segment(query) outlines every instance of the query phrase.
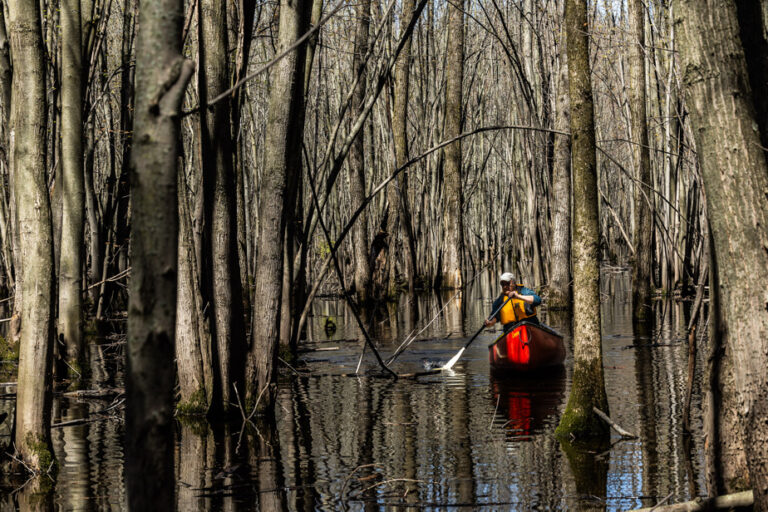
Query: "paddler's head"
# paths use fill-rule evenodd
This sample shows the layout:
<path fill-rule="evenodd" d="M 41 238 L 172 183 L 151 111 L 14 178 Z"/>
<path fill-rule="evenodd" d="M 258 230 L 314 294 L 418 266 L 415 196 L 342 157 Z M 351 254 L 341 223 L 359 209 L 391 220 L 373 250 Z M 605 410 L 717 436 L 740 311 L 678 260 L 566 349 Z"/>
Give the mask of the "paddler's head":
<path fill-rule="evenodd" d="M 504 293 L 508 292 L 514 285 L 514 277 L 512 273 L 506 272 L 500 275 L 500 284 Z"/>

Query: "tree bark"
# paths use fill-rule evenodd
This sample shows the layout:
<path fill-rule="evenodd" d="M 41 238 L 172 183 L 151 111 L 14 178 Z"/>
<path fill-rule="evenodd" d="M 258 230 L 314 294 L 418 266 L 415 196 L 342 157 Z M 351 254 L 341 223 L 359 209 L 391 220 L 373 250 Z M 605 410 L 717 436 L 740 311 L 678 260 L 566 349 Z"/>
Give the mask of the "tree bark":
<path fill-rule="evenodd" d="M 132 211 L 131 270 L 127 344 L 125 468 L 128 509 L 133 510 L 172 510 L 175 506 L 173 411 L 175 378 L 174 361 L 178 242 L 177 169 L 180 140 L 180 108 L 194 65 L 182 57 L 181 42 L 184 3 L 179 0 L 157 0 L 141 4 L 136 56 L 135 111 L 130 169 Z"/>
<path fill-rule="evenodd" d="M 265 141 L 265 165 L 262 177 L 262 197 L 259 210 L 258 247 L 258 263 L 255 275 L 255 289 L 252 305 L 252 340 L 247 359 L 246 378 L 246 408 L 256 407 L 259 395 L 264 392 L 258 405 L 261 410 L 270 410 L 274 404 L 274 382 L 276 375 L 277 348 L 279 340 L 283 273 L 283 239 L 290 192 L 287 187 L 300 165 L 296 152 L 299 131 L 295 123 L 303 122 L 304 97 L 303 92 L 306 45 L 301 45 L 297 50 L 288 54 L 273 67 Z M 281 0 L 277 53 L 290 46 L 304 33 L 308 22 L 311 3 L 307 0 Z"/>
<path fill-rule="evenodd" d="M 590 76 L 588 26 L 586 0 L 567 0 L 565 15 L 571 112 L 570 129 L 572 140 L 572 156 L 574 220 L 572 247 L 574 286 L 574 312 L 573 316 L 574 360 L 573 383 L 566 409 L 556 430 L 558 437 L 597 438 L 608 436 L 608 427 L 593 411 L 594 406 L 608 414 L 602 360 L 599 282 L 600 278 L 598 255 L 599 237 L 596 155 L 593 100 Z"/>
<path fill-rule="evenodd" d="M 351 102 L 350 117 L 354 122 L 362 113 L 365 105 L 366 87 L 366 71 L 364 58 L 368 50 L 371 0 L 360 0 L 356 5 L 356 14 L 357 22 L 354 45 L 352 70 L 354 75 L 361 77 L 354 91 Z M 358 218 L 352 230 L 353 240 L 354 268 L 354 287 L 358 302 L 363 303 L 367 301 L 369 297 L 371 278 L 371 268 L 369 263 L 368 214 L 366 209 Z M 360 130 L 352 143 L 349 153 L 349 173 L 350 196 L 352 204 L 352 211 L 357 210 L 364 200 L 366 193 L 365 130 Z"/>
<path fill-rule="evenodd" d="M 633 241 L 635 248 L 635 259 L 633 267 L 633 318 L 638 321 L 645 321 L 654 314 L 650 306 L 652 290 L 652 253 L 653 215 L 651 207 L 653 199 L 653 183 L 651 178 L 650 155 L 646 109 L 645 21 L 645 3 L 641 0 L 630 0 L 628 7 L 628 20 L 631 36 L 628 61 L 630 75 L 629 98 L 632 125 L 635 172 L 634 195 L 634 232 Z"/>
<path fill-rule="evenodd" d="M 389 238 L 388 259 L 388 295 L 393 296 L 397 293 L 396 270 L 396 241 L 400 235 L 405 242 L 404 247 L 405 272 L 407 276 L 409 292 L 414 293 L 417 272 L 415 240 L 408 201 L 408 182 L 406 174 L 401 174 L 389 186 L 387 192 L 388 202 L 387 233 Z M 409 157 L 407 130 L 407 121 L 411 58 L 411 38 L 407 39 L 395 67 L 394 109 L 392 122 L 394 143 L 395 165 L 397 169 L 406 163 Z M 415 6 L 415 0 L 405 0 L 403 4 L 401 19 L 405 22 L 412 17 Z"/>
<path fill-rule="evenodd" d="M 17 265 L 23 264 L 21 285 L 24 301 L 21 313 L 20 351 L 19 356 L 15 443 L 21 458 L 33 469 L 47 471 L 53 461 L 50 439 L 53 285 L 53 263 L 51 211 L 45 173 L 46 87 L 39 5 L 35 0 L 13 0 L 8 3 L 8 25 L 14 66 L 17 72 L 13 74 L 10 144 L 11 148 L 20 254 Z"/>
<path fill-rule="evenodd" d="M 462 142 L 458 140 L 445 148 L 443 207 L 443 250 L 441 276 L 441 288 L 463 288 L 463 256 L 464 248 L 462 170 Z M 445 126 L 443 135 L 446 139 L 460 135 L 462 124 L 462 89 L 464 62 L 464 1 L 448 4 L 448 41 L 446 51 Z"/>
<path fill-rule="evenodd" d="M 768 406 L 768 375 L 765 371 L 768 360 L 768 260 L 768 168 L 761 144 L 760 123 L 756 120 L 746 61 L 739 36 L 736 2 L 729 0 L 679 1 L 675 23 L 679 33 L 684 86 L 704 182 L 716 264 L 710 268 L 718 286 L 710 291 L 718 296 L 719 307 L 712 311 L 719 323 L 722 365 L 732 367 L 733 395 L 713 405 L 720 409 L 736 411 L 735 425 L 721 425 L 719 439 L 710 439 L 710 448 L 719 448 L 724 454 L 731 443 L 743 443 L 747 467 L 734 468 L 734 478 L 723 481 L 726 493 L 751 488 L 755 491 L 755 509 L 768 510 L 768 427 L 765 422 Z M 712 494 L 721 494 L 720 489 L 709 489 Z"/>
<path fill-rule="evenodd" d="M 84 349 L 82 324 L 83 320 L 83 281 L 84 225 L 85 199 L 83 157 L 83 112 L 81 8 L 80 0 L 63 0 L 60 15 L 62 47 L 61 68 L 61 77 L 62 128 L 61 132 L 62 164 L 61 188 L 62 204 L 61 239 L 59 258 L 58 304 L 58 339 L 64 342 L 65 355 L 70 379 L 79 380 L 82 376 Z"/>
<path fill-rule="evenodd" d="M 571 309 L 571 256 L 570 252 L 571 236 L 571 165 L 570 136 L 555 134 L 553 156 L 553 181 L 552 200 L 554 207 L 551 253 L 552 260 L 549 293 L 546 306 L 551 309 Z M 565 131 L 569 128 L 570 116 L 570 105 L 568 93 L 568 65 L 566 51 L 567 43 L 564 29 L 560 49 L 560 67 L 556 110 L 555 115 L 555 130 Z"/>
<path fill-rule="evenodd" d="M 230 100 L 226 99 L 209 108 L 202 109 L 200 115 L 201 162 L 203 170 L 203 187 L 206 215 L 206 229 L 211 251 L 208 267 L 203 270 L 210 275 L 211 297 L 213 313 L 212 331 L 214 339 L 216 372 L 214 406 L 229 414 L 236 401 L 233 389 L 243 390 L 245 342 L 243 325 L 242 300 L 236 226 L 236 189 L 233 162 L 233 146 L 231 137 Z M 198 90 L 201 104 L 207 104 L 209 98 L 216 97 L 228 88 L 226 3 L 222 0 L 199 0 L 199 32 L 200 62 Z"/>

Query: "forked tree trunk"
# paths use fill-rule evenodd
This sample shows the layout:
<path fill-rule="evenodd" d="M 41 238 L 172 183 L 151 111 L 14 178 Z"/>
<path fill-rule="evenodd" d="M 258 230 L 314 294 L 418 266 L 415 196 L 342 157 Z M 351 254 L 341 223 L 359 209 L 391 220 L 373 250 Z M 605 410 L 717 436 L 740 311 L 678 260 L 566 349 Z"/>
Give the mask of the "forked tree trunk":
<path fill-rule="evenodd" d="M 289 53 L 273 67 L 265 141 L 265 165 L 262 177 L 262 197 L 259 214 L 258 256 L 259 262 L 255 275 L 255 288 L 252 304 L 252 340 L 247 358 L 246 379 L 246 408 L 255 407 L 259 395 L 264 392 L 258 405 L 260 409 L 270 410 L 274 404 L 274 390 L 272 385 L 276 376 L 277 349 L 279 340 L 279 324 L 283 277 L 283 244 L 289 191 L 287 187 L 301 164 L 296 157 L 299 131 L 294 124 L 303 120 L 304 97 L 303 93 L 306 46 L 302 44 L 297 50 Z M 308 23 L 311 4 L 308 0 L 281 0 L 277 53 L 290 46 L 305 32 Z"/>
<path fill-rule="evenodd" d="M 83 111 L 81 9 L 80 0 L 63 0 L 60 15 L 62 45 L 61 70 L 62 135 L 61 139 L 62 155 L 62 203 L 61 240 L 59 256 L 58 319 L 58 331 L 59 341 L 64 341 L 65 357 L 70 378 L 78 380 L 82 376 L 83 340 L 83 305 L 82 301 L 83 289 L 84 222 L 85 202 L 83 156 L 83 128 L 82 115 Z"/>
<path fill-rule="evenodd" d="M 711 265 L 715 288 L 711 290 L 719 306 L 713 310 L 719 328 L 721 351 L 717 354 L 725 373 L 721 373 L 721 384 L 731 392 L 712 404 L 717 410 L 708 412 L 716 418 L 724 411 L 737 410 L 738 416 L 718 425 L 718 437 L 708 439 L 709 448 L 723 455 L 716 463 L 715 471 L 726 471 L 735 478 L 723 479 L 724 489 L 710 489 L 711 493 L 733 492 L 750 487 L 754 490 L 755 510 L 768 510 L 768 425 L 765 420 L 768 415 L 768 308 L 768 203 L 768 171 L 748 78 L 746 61 L 739 37 L 736 2 L 732 0 L 685 0 L 678 3 L 676 25 L 679 29 L 684 86 L 704 182 L 716 264 Z M 733 447 L 743 446 L 746 457 L 746 467 L 732 467 L 726 457 Z"/>
<path fill-rule="evenodd" d="M 180 109 L 187 83 L 195 66 L 181 56 L 181 36 L 183 17 L 183 2 L 179 0 L 154 0 L 141 5 L 136 57 L 134 140 L 130 159 L 132 215 L 130 300 L 128 314 L 128 348 L 127 352 L 125 465 L 127 502 L 129 510 L 171 510 L 175 507 L 174 442 L 173 420 L 175 375 L 174 367 L 175 321 L 177 290 L 177 249 L 178 243 L 177 170 L 180 141 Z"/>
<path fill-rule="evenodd" d="M 21 321 L 15 442 L 16 448 L 26 465 L 36 470 L 47 471 L 53 461 L 50 438 L 53 286 L 53 264 L 51 210 L 45 172 L 46 125 L 45 74 L 43 62 L 43 45 L 41 36 L 39 3 L 34 0 L 13 0 L 8 3 L 8 25 L 14 68 L 17 72 L 13 73 L 10 144 L 16 205 L 20 257 L 17 261 L 22 274 L 21 287 L 24 298 Z"/>
<path fill-rule="evenodd" d="M 634 233 L 635 259 L 633 267 L 633 314 L 635 320 L 642 321 L 651 317 L 653 313 L 650 303 L 652 288 L 652 246 L 653 220 L 652 205 L 654 200 L 650 164 L 650 153 L 646 109 L 645 21 L 645 3 L 641 0 L 630 0 L 628 8 L 630 33 L 629 56 L 628 60 L 630 75 L 629 99 L 632 123 L 634 162 L 636 170 L 636 179 L 634 183 Z"/>
<path fill-rule="evenodd" d="M 462 173 L 462 141 L 456 141 L 445 148 L 443 207 L 443 250 L 441 276 L 441 288 L 463 288 L 463 210 Z M 448 42 L 446 62 L 445 125 L 443 137 L 447 139 L 460 135 L 462 123 L 462 94 L 464 47 L 464 1 L 448 4 Z"/>
<path fill-rule="evenodd" d="M 574 230 L 572 243 L 574 306 L 573 322 L 574 358 L 573 383 L 567 406 L 555 433 L 560 437 L 601 438 L 608 435 L 607 425 L 593 413 L 593 406 L 608 414 L 602 360 L 599 283 L 600 279 L 598 256 L 599 235 L 598 200 L 593 97 L 590 76 L 588 28 L 586 0 L 567 0 L 565 15 L 567 43 L 569 90 L 571 109 L 570 130 L 572 141 L 573 202 Z"/>

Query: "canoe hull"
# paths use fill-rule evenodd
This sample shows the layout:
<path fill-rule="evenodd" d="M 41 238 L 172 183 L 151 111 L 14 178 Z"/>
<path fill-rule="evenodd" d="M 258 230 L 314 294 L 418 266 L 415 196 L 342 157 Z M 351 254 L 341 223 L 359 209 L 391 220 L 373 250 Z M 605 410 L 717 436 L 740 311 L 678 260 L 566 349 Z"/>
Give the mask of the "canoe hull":
<path fill-rule="evenodd" d="M 523 322 L 518 326 L 508 333 L 502 335 L 493 343 L 489 347 L 489 361 L 492 369 L 496 372 L 530 372 L 563 365 L 566 353 L 563 336 L 547 326 Z"/>

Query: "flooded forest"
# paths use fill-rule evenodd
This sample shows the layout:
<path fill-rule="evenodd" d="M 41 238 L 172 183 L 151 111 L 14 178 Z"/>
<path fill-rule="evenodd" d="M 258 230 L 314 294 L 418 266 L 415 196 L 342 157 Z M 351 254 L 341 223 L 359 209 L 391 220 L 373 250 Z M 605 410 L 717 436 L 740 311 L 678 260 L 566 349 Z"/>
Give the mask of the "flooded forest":
<path fill-rule="evenodd" d="M 199 510 L 298 511 L 441 510 L 768 510 L 768 23 L 768 0 L 0 0 L 0 510 Z"/>

